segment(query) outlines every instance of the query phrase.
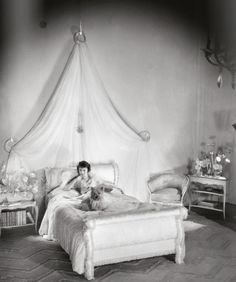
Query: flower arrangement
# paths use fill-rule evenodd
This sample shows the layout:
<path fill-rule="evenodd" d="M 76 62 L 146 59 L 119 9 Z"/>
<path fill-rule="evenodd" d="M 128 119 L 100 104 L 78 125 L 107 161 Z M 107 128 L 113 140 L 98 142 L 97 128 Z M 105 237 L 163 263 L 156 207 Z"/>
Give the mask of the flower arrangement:
<path fill-rule="evenodd" d="M 225 176 L 230 163 L 230 156 L 232 152 L 232 147 L 228 144 L 224 146 L 220 146 L 215 150 L 214 151 L 215 143 L 208 145 L 212 148 L 209 151 L 201 150 L 197 158 L 192 161 L 190 159 L 187 167 L 189 171 L 189 174 L 192 174 L 200 176 L 206 175 L 217 176 Z"/>
<path fill-rule="evenodd" d="M 23 170 L 11 172 L 6 172 L 6 166 L 7 165 L 3 164 L 0 171 L 0 194 L 5 193 L 12 193 L 12 194 L 16 193 L 25 192 L 25 193 L 29 192 L 33 193 L 33 194 L 38 192 L 38 180 L 36 174 L 32 172 L 29 173 Z"/>

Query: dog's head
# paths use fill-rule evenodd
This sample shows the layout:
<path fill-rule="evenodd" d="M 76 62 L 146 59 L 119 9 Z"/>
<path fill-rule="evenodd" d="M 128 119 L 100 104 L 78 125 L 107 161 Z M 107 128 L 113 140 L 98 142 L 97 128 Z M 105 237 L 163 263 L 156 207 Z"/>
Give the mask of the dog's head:
<path fill-rule="evenodd" d="M 108 193 L 112 191 L 112 188 L 108 187 L 104 186 L 106 185 L 101 184 L 95 187 L 91 188 L 91 199 L 96 201 L 100 200 L 105 192 L 109 192 Z"/>
<path fill-rule="evenodd" d="M 95 187 L 91 188 L 91 199 L 96 201 L 100 200 L 104 192 L 104 187 L 100 186 L 102 187 Z"/>

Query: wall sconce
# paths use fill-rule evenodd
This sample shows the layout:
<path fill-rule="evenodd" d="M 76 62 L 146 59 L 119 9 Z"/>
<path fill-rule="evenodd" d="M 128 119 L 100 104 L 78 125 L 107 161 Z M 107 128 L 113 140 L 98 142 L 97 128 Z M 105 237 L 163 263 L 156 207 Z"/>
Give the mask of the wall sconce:
<path fill-rule="evenodd" d="M 83 120 L 81 112 L 79 112 L 78 115 L 77 132 L 81 134 L 81 132 L 82 134 L 84 130 L 83 127 Z"/>
<path fill-rule="evenodd" d="M 80 20 L 80 24 L 79 31 L 75 32 L 73 36 L 74 41 L 77 45 L 79 42 L 86 42 L 86 37 L 84 32 L 82 28 L 82 23 Z"/>
<path fill-rule="evenodd" d="M 10 153 L 11 149 L 14 145 L 16 143 L 14 139 L 11 137 L 7 139 L 6 139 L 3 146 L 4 146 L 4 150 L 8 153 Z"/>
<path fill-rule="evenodd" d="M 236 74 L 236 49 L 234 45 L 226 44 L 225 45 L 221 44 L 219 39 L 218 41 L 217 37 L 213 38 L 215 39 L 211 39 L 210 35 L 208 32 L 207 44 L 206 48 L 202 49 L 208 62 L 217 67 L 218 67 L 219 71 L 219 75 L 217 79 L 217 85 L 220 89 L 221 88 L 223 84 L 223 70 L 225 69 L 230 72 L 231 76 L 231 85 L 234 90 L 236 86 L 235 76 Z"/>

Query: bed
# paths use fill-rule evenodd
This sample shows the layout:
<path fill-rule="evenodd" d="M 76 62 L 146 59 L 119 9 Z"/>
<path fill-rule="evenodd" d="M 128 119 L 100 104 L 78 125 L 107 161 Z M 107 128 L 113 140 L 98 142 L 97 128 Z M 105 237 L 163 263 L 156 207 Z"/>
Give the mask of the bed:
<path fill-rule="evenodd" d="M 94 267 L 102 265 L 144 258 L 170 254 L 175 254 L 175 259 L 176 263 L 180 264 L 184 262 L 185 252 L 185 237 L 183 225 L 183 220 L 186 216 L 187 210 L 182 207 L 169 207 L 147 204 L 144 208 L 122 212 L 105 213 L 89 212 L 81 212 L 72 202 L 66 202 L 56 208 L 53 220 L 53 227 L 51 231 L 53 238 L 57 240 L 65 251 L 69 254 L 72 264 L 73 270 L 80 274 L 83 274 L 89 280 L 94 279 Z M 100 176 L 116 184 L 118 180 L 118 167 L 114 164 L 101 164 L 93 168 Z M 46 172 L 47 180 L 51 180 Z"/>

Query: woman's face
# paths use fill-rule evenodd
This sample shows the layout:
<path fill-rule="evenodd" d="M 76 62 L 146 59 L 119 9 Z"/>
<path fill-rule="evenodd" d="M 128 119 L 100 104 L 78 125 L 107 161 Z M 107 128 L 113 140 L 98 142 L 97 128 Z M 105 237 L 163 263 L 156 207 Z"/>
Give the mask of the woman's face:
<path fill-rule="evenodd" d="M 84 179 L 88 178 L 88 168 L 84 167 L 79 167 L 79 175 Z"/>

